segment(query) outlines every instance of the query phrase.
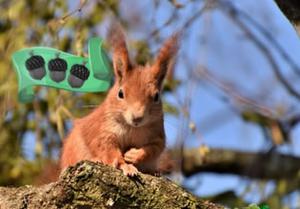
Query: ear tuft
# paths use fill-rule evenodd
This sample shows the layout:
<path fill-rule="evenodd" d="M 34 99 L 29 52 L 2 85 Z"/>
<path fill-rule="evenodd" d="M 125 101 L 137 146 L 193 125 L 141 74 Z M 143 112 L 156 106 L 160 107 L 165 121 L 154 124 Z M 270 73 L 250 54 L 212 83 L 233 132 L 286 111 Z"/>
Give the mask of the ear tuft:
<path fill-rule="evenodd" d="M 120 83 L 126 74 L 126 72 L 130 70 L 131 66 L 130 62 L 124 34 L 121 25 L 117 22 L 115 21 L 114 20 L 110 26 L 107 36 L 108 36 L 109 43 L 112 48 L 113 52 L 113 61 L 114 73 Z"/>
<path fill-rule="evenodd" d="M 159 86 L 161 86 L 164 79 L 169 69 L 173 66 L 175 58 L 178 52 L 179 46 L 179 41 L 181 37 L 181 32 L 177 32 L 168 39 L 165 42 L 159 51 L 154 64 L 154 74 L 155 78 L 157 81 Z"/>

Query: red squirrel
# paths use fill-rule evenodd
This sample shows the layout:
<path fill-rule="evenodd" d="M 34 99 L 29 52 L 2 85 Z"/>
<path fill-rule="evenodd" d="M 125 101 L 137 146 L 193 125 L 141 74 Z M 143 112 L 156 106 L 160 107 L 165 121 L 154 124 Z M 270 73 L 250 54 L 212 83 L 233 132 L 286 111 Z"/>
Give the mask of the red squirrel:
<path fill-rule="evenodd" d="M 108 93 L 103 103 L 96 108 L 93 112 L 86 116 L 75 121 L 74 126 L 67 138 L 64 141 L 60 164 L 62 170 L 82 160 L 88 160 L 101 163 L 115 167 L 122 170 L 125 175 L 132 176 L 136 175 L 138 171 L 149 173 L 160 172 L 160 160 L 166 144 L 161 96 L 163 82 L 169 68 L 173 62 L 178 50 L 178 34 L 174 35 L 167 40 L 159 51 L 154 61 L 151 65 L 139 66 L 134 66 L 130 61 L 123 31 L 119 25 L 113 24 L 108 35 L 113 51 L 113 67 L 115 79 L 114 84 Z"/>

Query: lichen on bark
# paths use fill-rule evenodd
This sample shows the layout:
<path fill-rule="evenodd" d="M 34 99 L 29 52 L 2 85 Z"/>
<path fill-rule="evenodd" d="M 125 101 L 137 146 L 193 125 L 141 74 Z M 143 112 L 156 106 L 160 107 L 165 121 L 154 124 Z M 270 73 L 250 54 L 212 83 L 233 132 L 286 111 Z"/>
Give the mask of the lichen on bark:
<path fill-rule="evenodd" d="M 124 175 L 117 169 L 104 165 L 86 161 L 83 161 L 68 169 L 62 174 L 57 182 L 45 185 L 40 187 L 28 186 L 17 188 L 0 188 L 0 209 L 13 208 L 30 208 L 78 208 L 82 209 L 105 208 L 117 209 L 122 208 L 141 208 L 145 209 L 178 208 L 212 208 L 220 209 L 224 207 L 203 200 L 191 194 L 173 182 L 164 177 L 157 177 L 140 173 L 134 177 L 128 177 Z"/>

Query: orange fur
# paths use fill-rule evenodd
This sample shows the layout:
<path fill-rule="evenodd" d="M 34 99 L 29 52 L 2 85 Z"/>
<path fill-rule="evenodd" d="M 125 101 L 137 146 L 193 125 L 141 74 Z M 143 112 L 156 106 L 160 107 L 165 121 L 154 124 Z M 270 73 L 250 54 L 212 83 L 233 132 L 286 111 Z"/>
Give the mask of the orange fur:
<path fill-rule="evenodd" d="M 177 52 L 178 47 L 177 42 L 178 36 L 174 36 L 167 40 L 161 49 L 155 61 L 152 65 L 142 66 L 132 66 L 130 62 L 124 36 L 122 31 L 118 25 L 114 25 L 110 31 L 109 36 L 113 51 L 113 61 L 114 71 L 116 79 L 114 84 L 103 103 L 91 113 L 85 117 L 75 121 L 74 126 L 68 137 L 65 139 L 61 159 L 61 170 L 82 160 L 89 160 L 99 162 L 119 168 L 127 175 L 135 175 L 138 170 L 142 172 L 156 172 L 159 168 L 159 159 L 165 147 L 165 133 L 163 123 L 163 113 L 161 100 L 155 101 L 156 94 L 160 94 L 162 86 L 162 82 L 166 74 L 168 68 Z M 124 98 L 119 98 L 120 88 Z"/>
<path fill-rule="evenodd" d="M 60 172 L 60 167 L 58 163 L 57 162 L 49 161 L 45 163 L 45 166 L 42 171 L 37 177 L 34 181 L 33 184 L 36 185 L 41 185 L 56 181 L 58 179 Z"/>

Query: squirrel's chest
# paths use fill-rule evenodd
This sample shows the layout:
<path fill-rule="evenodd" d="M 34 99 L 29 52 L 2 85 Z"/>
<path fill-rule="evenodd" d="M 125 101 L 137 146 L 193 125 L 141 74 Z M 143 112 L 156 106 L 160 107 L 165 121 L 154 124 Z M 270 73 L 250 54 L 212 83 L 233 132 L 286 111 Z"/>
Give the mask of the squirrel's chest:
<path fill-rule="evenodd" d="M 119 143 L 120 144 L 122 149 L 125 150 L 131 147 L 141 147 L 150 142 L 156 137 L 158 136 L 158 133 L 155 133 L 155 130 L 151 129 L 151 127 L 139 128 L 132 128 L 124 127 L 120 125 L 121 126 L 116 126 L 113 132 L 117 135 Z"/>
<path fill-rule="evenodd" d="M 131 147 L 135 147 L 138 148 L 143 146 L 146 144 L 147 144 L 156 137 L 156 134 L 144 128 L 142 130 L 142 128 L 140 129 L 136 129 L 127 131 L 126 133 L 120 136 L 120 143 L 122 146 L 122 148 L 127 149 Z"/>

